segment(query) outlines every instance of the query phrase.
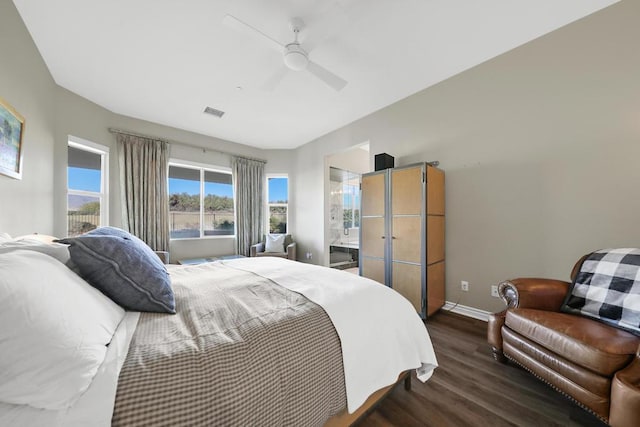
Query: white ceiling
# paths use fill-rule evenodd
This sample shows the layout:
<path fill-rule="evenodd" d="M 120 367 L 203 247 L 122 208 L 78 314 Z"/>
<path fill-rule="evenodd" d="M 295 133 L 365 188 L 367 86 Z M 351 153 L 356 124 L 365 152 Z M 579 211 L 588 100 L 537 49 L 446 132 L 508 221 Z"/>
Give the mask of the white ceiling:
<path fill-rule="evenodd" d="M 617 0 L 310 0 L 101 0 L 13 0 L 57 84 L 116 113 L 261 148 L 294 148 L 511 49 L 616 2 Z M 257 41 L 222 24 L 225 14 L 230 14 L 250 24 L 284 44 L 293 39 L 288 23 L 294 15 L 303 18 L 307 25 L 300 38 L 303 47 L 313 46 L 309 58 L 350 82 L 342 91 L 336 92 L 307 72 L 287 71 L 276 88 L 266 90 L 265 85 L 283 67 L 280 55 Z M 202 113 L 206 105 L 227 112 L 221 119 Z"/>

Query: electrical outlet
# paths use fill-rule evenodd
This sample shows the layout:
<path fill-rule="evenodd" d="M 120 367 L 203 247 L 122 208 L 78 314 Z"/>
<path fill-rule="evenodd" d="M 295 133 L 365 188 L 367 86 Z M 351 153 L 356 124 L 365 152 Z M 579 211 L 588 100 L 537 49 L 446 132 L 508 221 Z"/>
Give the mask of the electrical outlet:
<path fill-rule="evenodd" d="M 499 298 L 498 290 L 498 286 L 496 285 L 492 285 L 491 288 L 491 296 Z"/>
<path fill-rule="evenodd" d="M 461 281 L 461 290 L 467 292 L 469 291 L 469 282 L 467 281 Z"/>
<path fill-rule="evenodd" d="M 312 258 L 312 252 L 307 252 L 306 255 L 306 259 L 311 260 Z"/>

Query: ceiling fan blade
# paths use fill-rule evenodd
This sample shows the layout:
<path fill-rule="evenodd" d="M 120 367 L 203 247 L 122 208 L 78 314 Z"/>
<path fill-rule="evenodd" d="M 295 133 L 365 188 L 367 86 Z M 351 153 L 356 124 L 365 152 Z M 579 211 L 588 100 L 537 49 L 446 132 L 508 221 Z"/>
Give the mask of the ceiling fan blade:
<path fill-rule="evenodd" d="M 276 88 L 286 75 L 289 71 L 289 69 L 281 65 L 275 73 L 274 73 L 261 85 L 261 89 L 265 91 L 272 91 Z"/>
<path fill-rule="evenodd" d="M 329 86 L 335 90 L 338 91 L 342 90 L 347 84 L 348 82 L 340 77 L 321 66 L 316 63 L 310 60 L 306 69 Z"/>
<path fill-rule="evenodd" d="M 282 53 L 285 47 L 284 45 L 252 26 L 227 13 L 222 22 L 227 26 L 237 31 L 248 35 L 256 39 L 261 41 L 271 48 L 281 53 Z"/>

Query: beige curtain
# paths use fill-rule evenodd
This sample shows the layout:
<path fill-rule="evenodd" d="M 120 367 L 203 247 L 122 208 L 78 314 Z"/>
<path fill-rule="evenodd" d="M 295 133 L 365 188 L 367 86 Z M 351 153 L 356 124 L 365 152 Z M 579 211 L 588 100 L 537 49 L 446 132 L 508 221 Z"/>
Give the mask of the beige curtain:
<path fill-rule="evenodd" d="M 154 251 L 169 251 L 169 232 L 168 181 L 168 154 L 169 144 L 165 141 L 120 133 L 116 133 L 119 159 L 121 186 L 122 214 L 123 228 L 138 237 L 149 245 Z"/>
<path fill-rule="evenodd" d="M 235 194 L 235 206 L 237 237 L 236 242 L 236 250 L 239 255 L 249 256 L 250 246 L 260 241 L 264 232 L 264 214 L 265 210 L 264 193 L 265 174 L 264 169 L 265 162 L 239 157 L 232 157 L 232 170 Z"/>

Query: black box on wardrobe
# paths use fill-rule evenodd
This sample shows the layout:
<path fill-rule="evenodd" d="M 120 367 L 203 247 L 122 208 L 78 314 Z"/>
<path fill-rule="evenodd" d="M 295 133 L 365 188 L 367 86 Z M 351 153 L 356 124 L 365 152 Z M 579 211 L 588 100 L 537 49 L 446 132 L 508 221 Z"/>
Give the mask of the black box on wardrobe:
<path fill-rule="evenodd" d="M 384 169 L 393 168 L 394 166 L 394 157 L 386 153 L 382 153 L 380 154 L 376 154 L 374 158 L 375 158 L 375 171 L 384 170 Z"/>

